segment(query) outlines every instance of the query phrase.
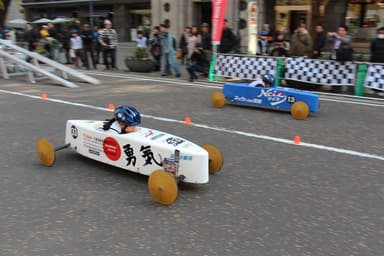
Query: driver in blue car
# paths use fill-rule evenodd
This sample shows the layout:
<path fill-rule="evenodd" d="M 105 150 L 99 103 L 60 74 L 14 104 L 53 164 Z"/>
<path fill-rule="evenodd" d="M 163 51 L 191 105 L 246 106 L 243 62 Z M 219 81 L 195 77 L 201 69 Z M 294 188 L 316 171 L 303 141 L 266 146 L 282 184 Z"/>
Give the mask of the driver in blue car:
<path fill-rule="evenodd" d="M 124 105 L 126 106 L 121 106 L 116 108 L 114 111 L 114 116 L 112 119 L 106 120 L 102 127 L 103 130 L 113 132 L 119 134 L 125 134 L 134 132 L 138 130 L 137 124 L 138 126 L 141 122 L 141 116 L 139 112 L 132 106 Z"/>
<path fill-rule="evenodd" d="M 274 85 L 275 79 L 273 75 L 271 74 L 265 74 L 260 78 L 256 79 L 256 80 L 249 84 L 249 86 L 258 87 L 273 87 Z"/>

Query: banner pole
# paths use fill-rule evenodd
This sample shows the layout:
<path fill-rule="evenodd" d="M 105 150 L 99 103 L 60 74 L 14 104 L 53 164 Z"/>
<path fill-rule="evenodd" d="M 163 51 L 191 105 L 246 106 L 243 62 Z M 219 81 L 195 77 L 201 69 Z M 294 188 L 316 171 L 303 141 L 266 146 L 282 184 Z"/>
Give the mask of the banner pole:
<path fill-rule="evenodd" d="M 281 84 L 281 79 L 283 68 L 283 59 L 281 58 L 280 57 L 277 61 L 277 66 L 276 75 L 275 84 L 276 86 L 280 86 Z"/>
<path fill-rule="evenodd" d="M 211 58 L 210 66 L 209 71 L 209 75 L 208 77 L 211 82 L 215 80 L 215 73 L 214 75 L 215 70 L 217 54 L 217 45 L 213 45 L 213 52 Z"/>
<path fill-rule="evenodd" d="M 358 64 L 358 71 L 357 82 L 355 86 L 355 95 L 358 96 L 363 96 L 365 79 L 368 67 L 368 65 L 366 64 L 360 63 L 362 64 Z"/>

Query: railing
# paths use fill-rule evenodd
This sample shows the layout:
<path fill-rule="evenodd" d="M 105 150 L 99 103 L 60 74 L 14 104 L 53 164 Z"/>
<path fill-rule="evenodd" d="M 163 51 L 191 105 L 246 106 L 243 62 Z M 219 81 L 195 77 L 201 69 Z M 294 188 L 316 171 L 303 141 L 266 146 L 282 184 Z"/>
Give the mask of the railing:
<path fill-rule="evenodd" d="M 23 48 L 18 46 L 7 40 L 0 40 L 0 45 L 1 45 L 14 51 L 14 52 L 21 53 L 33 60 L 31 61 L 34 65 L 26 61 L 16 57 L 10 54 L 3 50 L 1 56 L 6 58 L 28 69 L 41 74 L 48 77 L 53 80 L 68 87 L 77 87 L 77 85 L 65 80 L 68 76 L 68 74 L 81 80 L 85 82 L 90 83 L 95 85 L 100 83 L 100 81 L 83 73 L 52 60 L 37 53 L 29 51 Z M 43 63 L 62 73 L 63 78 L 53 73 L 47 71 L 39 67 L 39 62 Z M 5 71 L 3 68 L 2 72 L 4 78 Z"/>
<path fill-rule="evenodd" d="M 218 54 L 216 58 L 216 62 L 214 66 L 214 75 L 248 80 L 252 80 L 265 74 L 270 73 L 276 75 L 277 84 L 280 85 L 280 79 L 298 81 L 305 83 L 312 84 L 334 86 L 354 86 L 356 95 L 362 96 L 365 88 L 376 89 L 374 90 L 384 91 L 384 64 L 376 63 L 352 62 L 346 62 L 342 63 L 337 61 L 327 60 L 312 59 L 300 57 L 294 58 L 289 57 L 287 58 L 263 56 L 235 55 L 231 54 Z"/>

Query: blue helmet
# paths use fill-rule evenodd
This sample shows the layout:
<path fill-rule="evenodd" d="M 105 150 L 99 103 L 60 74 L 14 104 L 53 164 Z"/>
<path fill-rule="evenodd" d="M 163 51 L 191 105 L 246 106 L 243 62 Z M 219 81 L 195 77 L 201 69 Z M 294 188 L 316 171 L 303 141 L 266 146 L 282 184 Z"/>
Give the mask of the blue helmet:
<path fill-rule="evenodd" d="M 118 122 L 126 124 L 128 126 L 135 126 L 140 124 L 141 122 L 141 118 L 140 114 L 134 107 L 130 106 L 120 106 L 114 110 L 114 113 L 115 117 Z"/>
<path fill-rule="evenodd" d="M 274 77 L 272 74 L 266 74 L 262 76 L 262 80 L 267 83 L 271 84 L 269 85 L 274 85 L 275 78 Z"/>

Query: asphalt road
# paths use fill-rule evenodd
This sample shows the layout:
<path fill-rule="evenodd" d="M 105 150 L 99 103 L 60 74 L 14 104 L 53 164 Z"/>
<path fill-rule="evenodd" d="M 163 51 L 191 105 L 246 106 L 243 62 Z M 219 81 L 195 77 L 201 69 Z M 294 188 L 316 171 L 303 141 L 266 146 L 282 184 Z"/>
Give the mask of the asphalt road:
<path fill-rule="evenodd" d="M 159 80 L 153 77 L 97 72 L 103 83 L 97 86 L 82 84 L 78 89 L 69 89 L 44 82 L 32 85 L 19 80 L 0 80 L 0 143 L 0 255 L 207 255 L 332 255 L 336 256 L 349 255 L 376 256 L 384 253 L 384 120 L 384 102 L 326 96 L 322 96 L 320 112 L 303 121 L 295 121 L 290 114 L 228 105 L 221 109 L 210 107 L 209 95 L 219 86 L 202 83 L 191 84 L 175 79 Z M 113 114 L 106 109 L 109 103 L 135 105 L 144 115 L 142 125 L 184 137 L 198 144 L 210 143 L 216 145 L 222 152 L 225 161 L 222 171 L 211 177 L 209 185 L 180 184 L 178 200 L 168 208 L 154 203 L 147 189 L 147 177 L 121 170 L 83 157 L 70 150 L 58 151 L 56 165 L 49 169 L 40 165 L 35 152 L 35 141 L 41 137 L 46 137 L 56 145 L 64 144 L 65 121 L 69 119 L 106 119 Z M 296 145 L 289 142 L 298 134 L 304 144 Z M 186 125 L 181 122 L 186 115 L 192 119 L 192 125 Z M 32 98 L 47 92 L 49 99 Z"/>

